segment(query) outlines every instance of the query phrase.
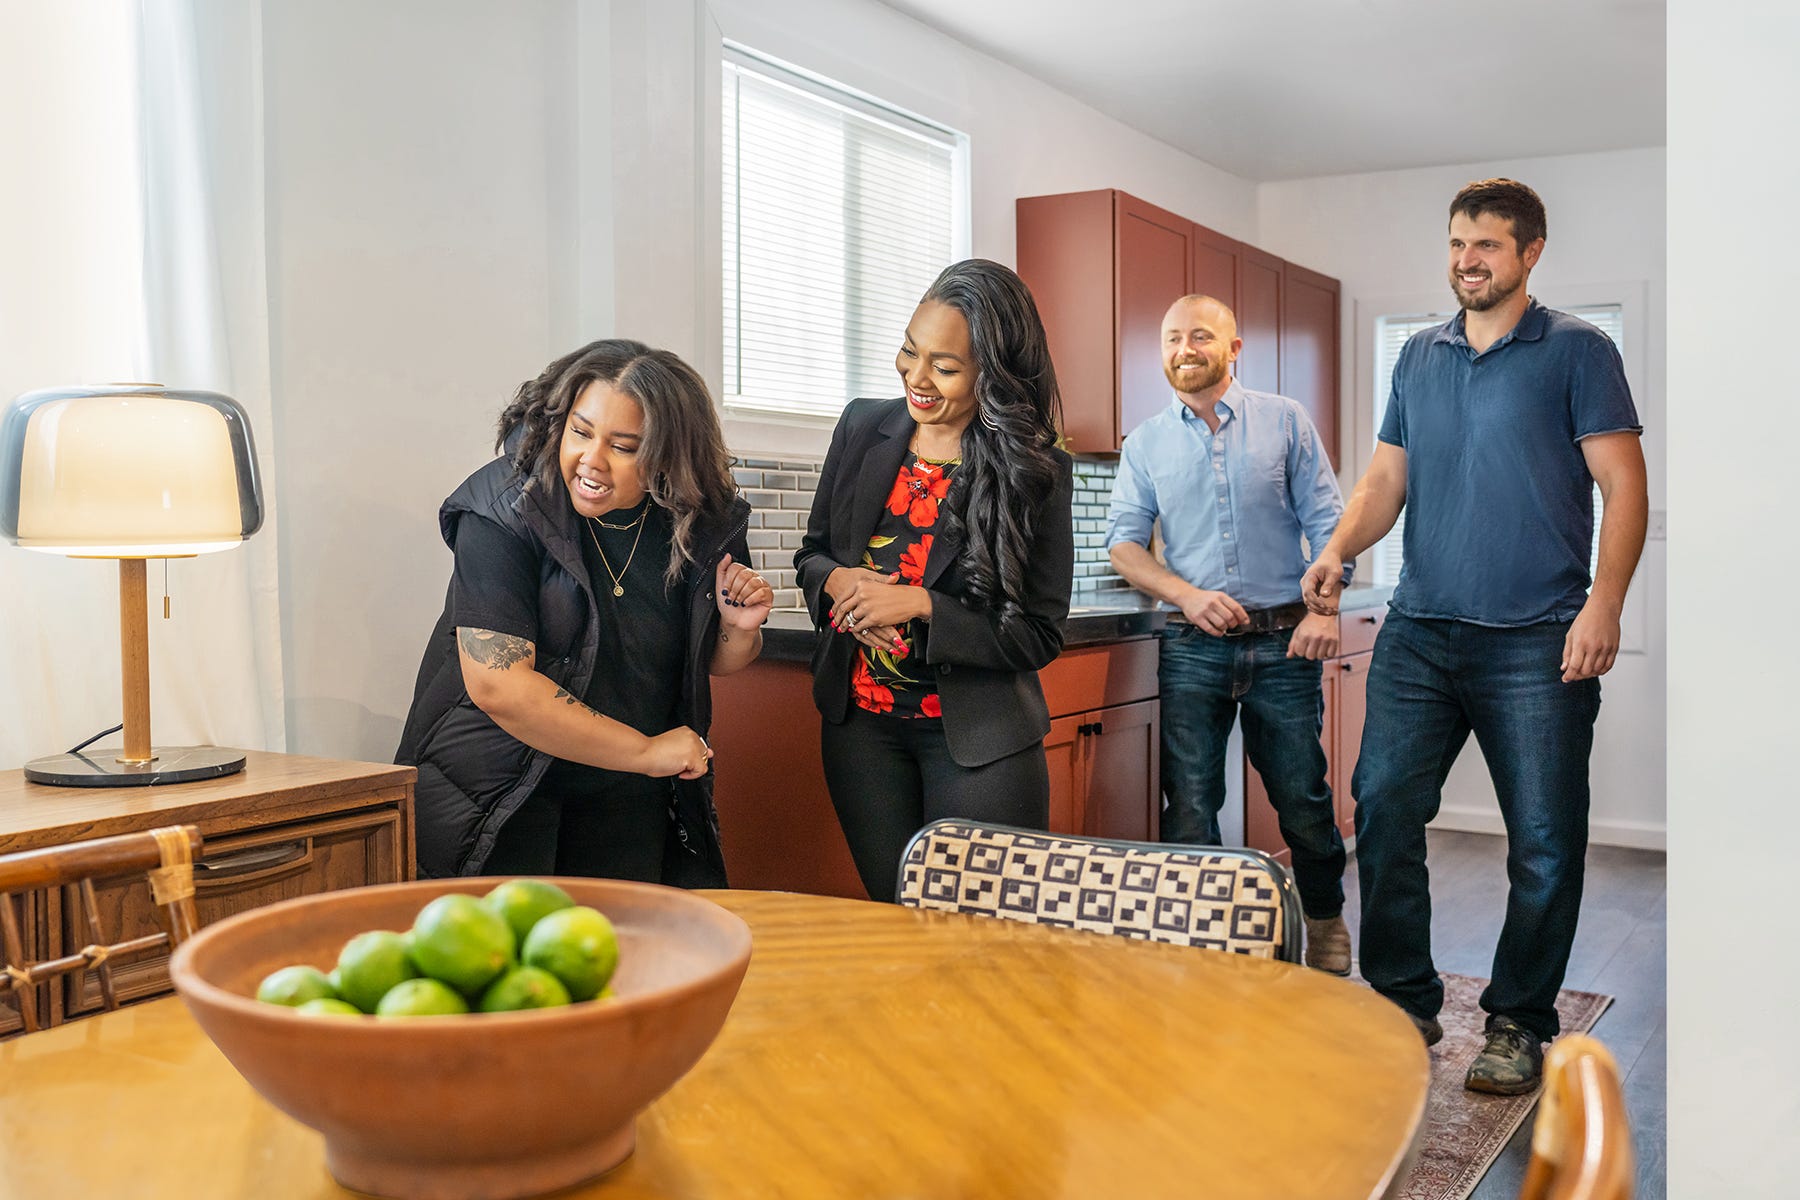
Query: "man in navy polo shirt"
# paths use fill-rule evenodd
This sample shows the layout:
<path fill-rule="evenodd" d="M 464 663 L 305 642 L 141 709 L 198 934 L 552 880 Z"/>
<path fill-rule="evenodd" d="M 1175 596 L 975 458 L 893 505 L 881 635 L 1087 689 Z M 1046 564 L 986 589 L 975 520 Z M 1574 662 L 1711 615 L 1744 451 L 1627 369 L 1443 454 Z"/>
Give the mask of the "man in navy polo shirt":
<path fill-rule="evenodd" d="M 1526 280 L 1543 252 L 1547 225 L 1541 199 L 1522 183 L 1498 178 L 1468 184 L 1449 206 L 1449 281 L 1463 311 L 1449 322 L 1413 336 L 1400 354 L 1375 455 L 1330 541 L 1306 573 L 1302 593 L 1314 612 L 1335 611 L 1343 561 L 1373 545 L 1406 512 L 1402 573 L 1373 654 L 1362 751 L 1353 777 L 1361 902 L 1361 970 L 1367 981 L 1410 1014 L 1429 1045 L 1439 1039 L 1443 988 L 1431 956 L 1425 825 L 1437 814 L 1444 779 L 1472 731 L 1488 764 L 1508 836 L 1509 899 L 1482 1008 L 1488 1013 L 1486 1046 L 1467 1071 L 1467 1088 L 1506 1095 L 1529 1092 L 1541 1078 L 1542 1044 L 1560 1031 L 1555 1005 L 1573 942 L 1582 890 L 1589 801 L 1588 765 L 1603 676 L 1619 651 L 1621 607 L 1644 541 L 1648 504 L 1640 426 L 1617 349 L 1599 329 L 1531 299 Z M 1591 493 L 1597 482 L 1604 500 L 1598 566 L 1590 585 Z"/>

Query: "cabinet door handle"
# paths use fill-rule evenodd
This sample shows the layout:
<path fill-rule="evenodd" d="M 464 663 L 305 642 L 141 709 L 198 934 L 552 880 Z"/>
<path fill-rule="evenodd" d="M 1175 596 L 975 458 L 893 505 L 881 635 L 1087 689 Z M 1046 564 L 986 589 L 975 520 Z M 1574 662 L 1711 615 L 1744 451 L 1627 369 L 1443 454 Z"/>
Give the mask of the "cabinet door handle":
<path fill-rule="evenodd" d="M 1095 721 L 1090 728 L 1093 734 L 1098 735 L 1102 734 L 1104 731 L 1103 723 L 1099 721 Z"/>
<path fill-rule="evenodd" d="M 1340 661 L 1339 668 L 1342 671 L 1350 671 L 1354 669 L 1354 667 L 1352 663 L 1348 661 Z"/>
<path fill-rule="evenodd" d="M 196 888 L 201 889 L 246 881 L 305 868 L 312 861 L 313 847 L 311 838 L 301 838 L 271 846 L 249 848 L 242 851 L 204 860 L 195 864 Z"/>
<path fill-rule="evenodd" d="M 1374 615 L 1365 615 L 1357 619 L 1362 622 L 1373 625 L 1378 623 L 1379 618 Z"/>

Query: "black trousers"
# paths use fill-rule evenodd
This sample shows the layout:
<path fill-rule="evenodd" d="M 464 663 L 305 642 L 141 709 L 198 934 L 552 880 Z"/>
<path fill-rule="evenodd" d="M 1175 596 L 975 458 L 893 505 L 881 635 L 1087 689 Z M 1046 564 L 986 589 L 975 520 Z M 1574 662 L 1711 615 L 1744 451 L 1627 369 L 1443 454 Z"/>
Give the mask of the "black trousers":
<path fill-rule="evenodd" d="M 1049 774 L 1041 743 L 980 767 L 964 767 L 952 760 L 940 720 L 902 718 L 873 714 L 852 705 L 843 724 L 822 722 L 822 756 L 827 785 L 858 871 L 872 900 L 894 901 L 903 852 L 911 837 L 924 825 L 938 818 L 954 817 L 1043 830 L 1048 824 Z"/>
<path fill-rule="evenodd" d="M 567 787 L 548 777 L 502 826 L 482 873 L 489 875 L 516 876 L 562 875 L 661 882 L 665 842 L 669 834 L 670 780 L 607 772 L 605 787 Z"/>

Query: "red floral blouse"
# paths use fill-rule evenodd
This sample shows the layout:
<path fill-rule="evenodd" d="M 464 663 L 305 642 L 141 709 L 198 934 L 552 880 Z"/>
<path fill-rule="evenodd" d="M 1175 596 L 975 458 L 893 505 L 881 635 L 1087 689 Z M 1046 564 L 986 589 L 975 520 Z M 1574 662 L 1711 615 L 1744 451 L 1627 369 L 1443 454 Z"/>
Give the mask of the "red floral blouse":
<path fill-rule="evenodd" d="M 940 505 L 949 492 L 951 473 L 960 460 L 940 463 L 920 458 L 909 452 L 899 471 L 884 510 L 870 538 L 861 565 L 884 574 L 899 573 L 901 583 L 920 586 L 933 541 Z M 893 647 L 874 648 L 861 644 L 852 679 L 855 704 L 866 711 L 916 719 L 941 718 L 940 700 L 932 674 L 921 664 L 913 663 L 914 631 L 911 622 L 899 632 L 906 651 Z"/>

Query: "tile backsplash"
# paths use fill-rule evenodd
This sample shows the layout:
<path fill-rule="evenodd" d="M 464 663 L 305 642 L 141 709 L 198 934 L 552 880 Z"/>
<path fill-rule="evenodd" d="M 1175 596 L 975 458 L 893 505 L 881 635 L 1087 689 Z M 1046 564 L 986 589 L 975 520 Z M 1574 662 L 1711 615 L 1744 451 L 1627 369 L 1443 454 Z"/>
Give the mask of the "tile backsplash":
<path fill-rule="evenodd" d="M 821 459 L 758 457 L 733 458 L 733 477 L 752 509 L 747 537 L 754 568 L 774 586 L 776 608 L 799 608 L 804 605 L 796 582 L 793 562 L 818 483 Z M 1109 460 L 1077 458 L 1074 465 L 1073 523 L 1075 547 L 1074 588 L 1080 594 L 1128 587 L 1110 566 L 1104 544 L 1107 510 L 1117 465 Z"/>

